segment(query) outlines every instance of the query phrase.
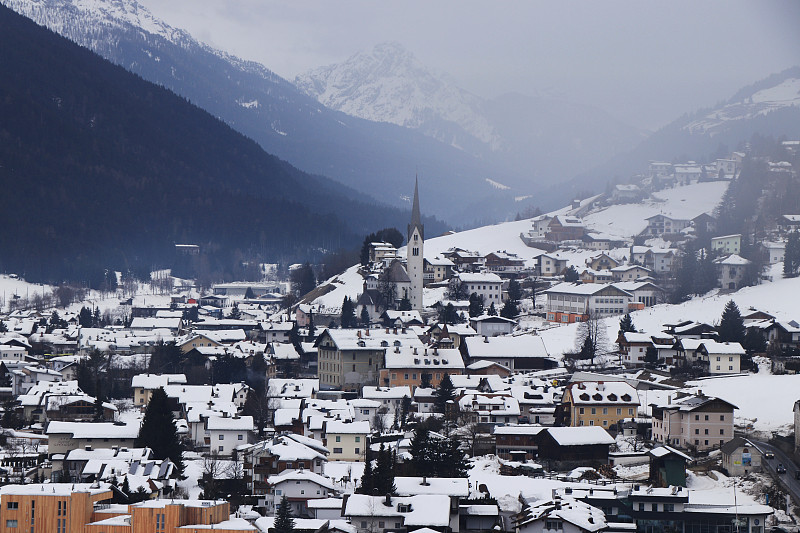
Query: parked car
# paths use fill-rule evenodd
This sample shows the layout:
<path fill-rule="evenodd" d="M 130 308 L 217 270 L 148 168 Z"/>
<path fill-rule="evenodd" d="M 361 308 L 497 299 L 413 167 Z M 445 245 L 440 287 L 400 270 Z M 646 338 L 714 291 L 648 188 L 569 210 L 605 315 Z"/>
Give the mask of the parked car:
<path fill-rule="evenodd" d="M 777 473 L 780 474 L 786 473 L 786 469 L 784 465 L 782 463 L 778 463 L 776 470 Z"/>
<path fill-rule="evenodd" d="M 767 459 L 774 459 L 775 456 L 773 452 L 769 451 L 768 451 L 764 453 L 764 458 Z"/>

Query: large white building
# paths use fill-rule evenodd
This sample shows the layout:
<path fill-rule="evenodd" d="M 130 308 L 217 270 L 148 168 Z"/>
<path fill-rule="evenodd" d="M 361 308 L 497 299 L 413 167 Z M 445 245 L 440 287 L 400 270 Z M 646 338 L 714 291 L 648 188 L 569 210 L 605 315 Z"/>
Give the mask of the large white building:
<path fill-rule="evenodd" d="M 462 284 L 466 289 L 468 295 L 474 293 L 483 298 L 484 305 L 487 309 L 494 302 L 496 309 L 502 302 L 502 280 L 497 274 L 487 273 L 459 273 L 457 276 Z"/>

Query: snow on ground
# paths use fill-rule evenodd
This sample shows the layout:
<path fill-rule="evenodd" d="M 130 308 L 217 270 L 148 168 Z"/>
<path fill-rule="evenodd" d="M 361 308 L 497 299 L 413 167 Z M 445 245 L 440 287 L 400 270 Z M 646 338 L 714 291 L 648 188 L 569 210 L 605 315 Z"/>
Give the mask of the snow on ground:
<path fill-rule="evenodd" d="M 495 456 L 483 456 L 474 458 L 469 473 L 470 490 L 477 493 L 480 489 L 481 485 L 485 485 L 491 497 L 496 498 L 502 510 L 517 512 L 521 511 L 521 505 L 519 501 L 519 494 L 529 496 L 536 495 L 538 499 L 550 498 L 552 494 L 552 489 L 564 487 L 569 484 L 560 481 L 541 478 L 536 479 L 524 476 L 503 476 L 499 474 L 500 462 Z"/>
<path fill-rule="evenodd" d="M 687 320 L 692 320 L 714 324 L 719 322 L 724 306 L 731 300 L 735 301 L 743 315 L 751 308 L 760 310 L 775 315 L 778 320 L 793 320 L 800 319 L 800 310 L 794 300 L 785 296 L 793 294 L 800 294 L 800 278 L 786 279 L 781 278 L 779 273 L 781 265 L 774 265 L 772 272 L 774 281 L 742 289 L 736 292 L 721 294 L 715 289 L 708 294 L 677 305 L 662 304 L 631 313 L 635 325 L 638 330 L 654 334 L 662 332 L 664 324 Z M 558 358 L 566 351 L 574 349 L 578 324 L 562 325 L 539 331 L 551 356 Z M 609 348 L 614 349 L 613 343 L 616 339 L 619 327 L 619 317 L 609 317 L 600 321 L 604 323 Z"/>
<path fill-rule="evenodd" d="M 48 285 L 29 283 L 23 279 L 16 276 L 0 275 L 0 296 L 3 300 L 0 300 L 0 310 L 5 311 L 9 310 L 9 302 L 13 300 L 15 295 L 22 299 L 31 299 L 36 295 L 47 295 L 53 291 L 53 287 Z"/>
<path fill-rule="evenodd" d="M 198 455 L 184 452 L 184 461 L 185 467 L 184 472 L 185 480 L 178 480 L 178 487 L 184 489 L 187 493 L 188 499 L 199 499 L 202 489 L 199 485 L 199 481 L 203 475 L 204 465 L 203 459 L 193 458 L 189 458 Z"/>
<path fill-rule="evenodd" d="M 793 408 L 800 389 L 800 375 L 775 375 L 758 372 L 760 373 L 733 377 L 704 379 L 690 383 L 692 392 L 700 390 L 706 395 L 719 397 L 737 406 L 735 417 L 737 425 L 752 423 L 756 431 L 773 431 L 793 424 Z M 770 401 L 764 401 L 768 393 Z"/>
<path fill-rule="evenodd" d="M 336 288 L 330 292 L 315 299 L 314 303 L 319 305 L 331 312 L 336 312 L 341 310 L 341 306 L 345 297 L 349 297 L 355 301 L 363 291 L 363 279 L 358 272 L 360 265 L 354 265 L 339 275 L 325 283 Z"/>
<path fill-rule="evenodd" d="M 691 219 L 705 212 L 711 212 L 721 200 L 730 183 L 722 181 L 717 182 L 695 183 L 685 186 L 662 190 L 652 194 L 652 198 L 638 204 L 613 205 L 585 216 L 584 221 L 588 228 L 623 238 L 632 238 L 647 227 L 647 218 L 659 214 L 681 219 Z"/>
<path fill-rule="evenodd" d="M 324 474 L 332 479 L 339 489 L 346 493 L 353 493 L 363 474 L 365 466 L 363 462 L 332 461 L 324 463 Z"/>

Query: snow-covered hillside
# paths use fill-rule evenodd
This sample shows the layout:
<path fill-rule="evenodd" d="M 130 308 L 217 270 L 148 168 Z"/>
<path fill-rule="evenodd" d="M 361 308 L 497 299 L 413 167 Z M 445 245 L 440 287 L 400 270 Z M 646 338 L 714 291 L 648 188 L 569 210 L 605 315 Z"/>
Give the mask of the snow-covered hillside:
<path fill-rule="evenodd" d="M 479 98 L 459 88 L 444 75 L 432 72 L 399 43 L 391 42 L 376 45 L 371 51 L 357 53 L 342 63 L 317 68 L 296 77 L 295 82 L 298 87 L 328 107 L 357 117 L 380 122 L 387 122 L 411 128 L 420 129 L 439 140 L 458 146 L 460 142 L 443 128 L 443 124 L 453 123 L 471 135 L 494 148 L 499 147 L 499 137 L 483 115 Z"/>
<path fill-rule="evenodd" d="M 653 194 L 651 198 L 638 204 L 628 204 L 614 205 L 591 212 L 582 218 L 590 230 L 629 239 L 641 232 L 647 225 L 646 218 L 659 214 L 665 214 L 673 217 L 691 219 L 705 212 L 713 212 L 727 189 L 728 182 L 708 182 L 662 190 Z M 432 257 L 454 247 L 458 247 L 486 254 L 494 251 L 503 250 L 527 259 L 535 258 L 542 253 L 540 250 L 526 246 L 519 237 L 520 233 L 527 232 L 531 227 L 531 220 L 521 220 L 482 227 L 437 238 L 426 240 L 424 252 L 426 256 Z M 550 213 L 550 215 L 571 213 L 571 208 L 564 208 Z M 582 201 L 582 207 L 591 202 L 594 197 Z M 584 255 L 595 255 L 585 251 Z M 576 252 L 582 257 L 581 252 Z"/>
<path fill-rule="evenodd" d="M 738 101 L 729 103 L 686 125 L 684 129 L 694 134 L 698 133 L 714 135 L 728 126 L 730 122 L 746 120 L 765 115 L 778 110 L 791 107 L 800 107 L 800 77 L 790 77 L 771 87 L 764 88 Z"/>

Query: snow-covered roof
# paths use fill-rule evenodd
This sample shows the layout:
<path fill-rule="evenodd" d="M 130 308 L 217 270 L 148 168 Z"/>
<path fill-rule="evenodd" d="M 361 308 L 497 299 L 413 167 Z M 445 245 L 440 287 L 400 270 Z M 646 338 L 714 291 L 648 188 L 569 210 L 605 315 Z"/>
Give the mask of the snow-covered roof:
<path fill-rule="evenodd" d="M 458 273 L 457 276 L 461 282 L 466 283 L 502 283 L 502 279 L 499 275 L 491 273 Z"/>
<path fill-rule="evenodd" d="M 384 368 L 390 369 L 397 368 L 410 368 L 415 367 L 433 369 L 437 368 L 447 370 L 457 369 L 464 370 L 464 362 L 458 349 L 434 349 L 426 348 L 422 349 L 415 347 L 403 347 L 390 348 L 386 350 Z"/>
<path fill-rule="evenodd" d="M 522 425 L 514 425 L 496 426 L 493 431 L 493 435 L 524 435 L 531 436 L 536 435 L 547 428 L 543 426 L 527 424 Z"/>
<path fill-rule="evenodd" d="M 550 519 L 554 518 L 563 520 L 577 527 L 579 531 L 595 532 L 604 529 L 608 526 L 605 515 L 602 510 L 583 502 L 570 497 L 557 497 L 554 499 L 540 500 L 527 504 L 516 524 L 518 528 L 529 523 L 546 518 Z"/>
<path fill-rule="evenodd" d="M 185 374 L 151 374 L 138 374 L 132 378 L 131 385 L 133 388 L 156 389 L 171 384 L 185 384 L 187 381 Z"/>
<path fill-rule="evenodd" d="M 46 432 L 48 435 L 61 434 L 71 434 L 73 439 L 102 438 L 127 439 L 134 439 L 138 436 L 139 430 L 139 422 L 129 424 L 106 422 L 76 422 L 52 421 L 48 424 Z"/>
<path fill-rule="evenodd" d="M 236 416 L 232 417 L 212 416 L 206 420 L 206 426 L 208 430 L 217 431 L 252 431 L 254 428 L 253 416 Z"/>
<path fill-rule="evenodd" d="M 389 347 L 399 346 L 424 347 L 418 336 L 412 331 L 407 329 L 405 331 L 398 329 L 396 333 L 391 328 L 387 334 L 384 329 L 378 328 L 374 329 L 326 329 L 318 339 L 318 345 L 325 336 L 329 336 L 338 350 L 385 350 Z"/>
<path fill-rule="evenodd" d="M 327 422 L 325 430 L 326 434 L 369 434 L 371 430 L 369 421 L 360 421 L 348 422 L 336 420 L 331 420 Z"/>
<path fill-rule="evenodd" d="M 392 399 L 399 400 L 406 396 L 410 397 L 411 389 L 407 386 L 384 387 L 368 386 L 364 386 L 362 389 L 362 397 L 367 399 L 380 400 Z"/>
<path fill-rule="evenodd" d="M 349 497 L 345 506 L 344 515 L 348 517 L 376 516 L 381 517 L 403 517 L 403 526 L 424 526 L 445 527 L 449 525 L 450 505 L 450 497 L 445 495 L 430 494 L 406 497 L 390 497 L 390 505 L 385 505 L 385 497 L 354 494 Z M 401 506 L 408 506 L 406 511 L 400 512 Z"/>
<path fill-rule="evenodd" d="M 45 483 L 47 484 L 5 485 L 0 488 L 0 495 L 4 496 L 15 495 L 46 495 L 67 496 L 77 492 L 87 492 L 94 495 L 101 494 L 111 490 L 109 483 Z"/>
<path fill-rule="evenodd" d="M 612 381 L 608 382 L 590 381 L 581 381 L 583 382 L 570 383 L 567 389 L 571 391 L 572 401 L 575 405 L 619 404 L 620 405 L 639 405 L 639 398 L 637 390 L 625 381 Z"/>
<path fill-rule="evenodd" d="M 745 351 L 741 344 L 736 342 L 719 342 L 708 339 L 703 339 L 701 344 L 705 351 L 710 355 L 744 355 Z"/>
<path fill-rule="evenodd" d="M 518 358 L 523 357 L 549 357 L 548 351 L 541 336 L 533 335 L 521 335 L 517 336 L 471 337 L 464 339 L 470 359 Z"/>
<path fill-rule="evenodd" d="M 330 478 L 317 474 L 309 470 L 285 470 L 279 474 L 269 476 L 267 480 L 268 483 L 273 486 L 282 483 L 292 481 L 306 481 L 314 483 L 331 491 L 335 490 L 335 487 Z"/>
<path fill-rule="evenodd" d="M 429 494 L 435 494 L 451 496 L 467 497 L 469 494 L 469 480 L 466 478 L 457 478 L 409 477 L 399 476 L 395 478 L 396 493 L 400 496 L 409 496 Z"/>
<path fill-rule="evenodd" d="M 562 446 L 590 445 L 605 444 L 611 445 L 615 442 L 605 429 L 599 426 L 580 426 L 578 427 L 553 427 L 547 428 L 547 432 L 551 435 L 556 442 Z"/>
<path fill-rule="evenodd" d="M 750 261 L 736 254 L 732 254 L 724 258 L 721 258 L 714 260 L 714 263 L 718 265 L 725 265 L 742 266 L 750 264 Z"/>

